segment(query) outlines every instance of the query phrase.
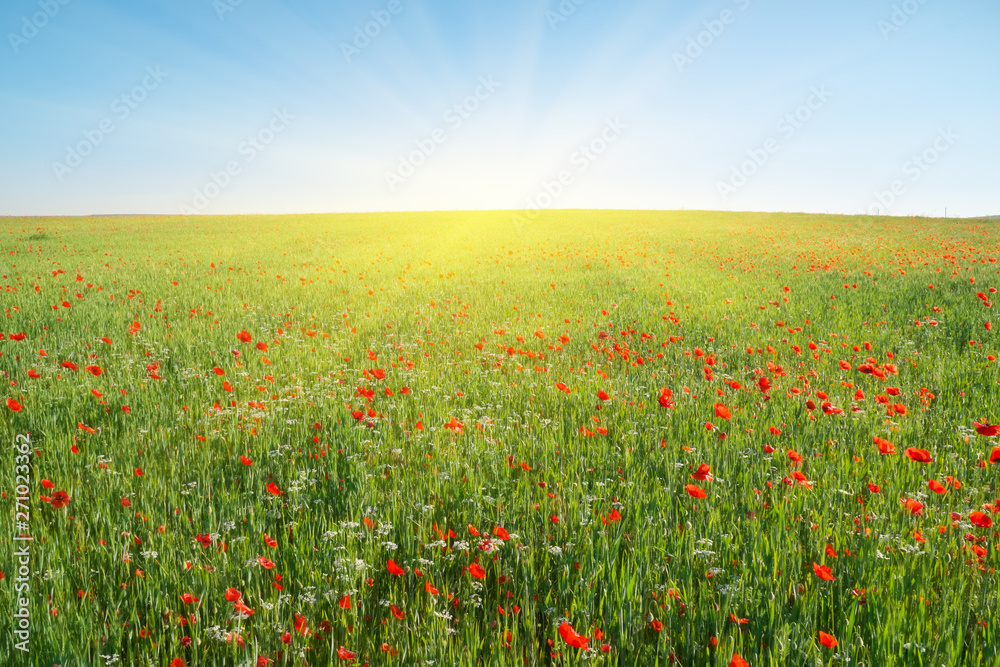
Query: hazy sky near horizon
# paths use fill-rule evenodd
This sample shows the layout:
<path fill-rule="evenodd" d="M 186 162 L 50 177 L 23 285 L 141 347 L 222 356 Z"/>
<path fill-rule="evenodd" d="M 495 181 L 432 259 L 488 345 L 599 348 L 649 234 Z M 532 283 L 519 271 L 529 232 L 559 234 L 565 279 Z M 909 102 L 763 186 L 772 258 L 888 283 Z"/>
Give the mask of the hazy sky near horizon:
<path fill-rule="evenodd" d="M 0 114 L 0 215 L 63 215 L 107 213 L 276 213 L 456 209 L 585 208 L 791 211 L 968 216 L 1000 214 L 1000 4 L 993 0 L 690 1 L 510 0 L 336 2 L 256 0 L 7 0 L 0 8 Z"/>

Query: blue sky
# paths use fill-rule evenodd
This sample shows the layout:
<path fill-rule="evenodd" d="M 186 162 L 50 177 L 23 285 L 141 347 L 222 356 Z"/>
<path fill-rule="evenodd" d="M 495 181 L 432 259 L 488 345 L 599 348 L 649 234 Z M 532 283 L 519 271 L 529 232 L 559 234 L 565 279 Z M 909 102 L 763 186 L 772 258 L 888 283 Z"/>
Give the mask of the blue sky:
<path fill-rule="evenodd" d="M 0 215 L 127 213 L 280 213 L 395 210 L 562 208 L 697 209 L 874 213 L 968 216 L 1000 214 L 1000 5 L 993 0 L 811 0 L 797 3 L 760 0 L 683 1 L 507 0 L 338 2 L 254 0 L 6 0 L 0 9 L 0 109 Z"/>

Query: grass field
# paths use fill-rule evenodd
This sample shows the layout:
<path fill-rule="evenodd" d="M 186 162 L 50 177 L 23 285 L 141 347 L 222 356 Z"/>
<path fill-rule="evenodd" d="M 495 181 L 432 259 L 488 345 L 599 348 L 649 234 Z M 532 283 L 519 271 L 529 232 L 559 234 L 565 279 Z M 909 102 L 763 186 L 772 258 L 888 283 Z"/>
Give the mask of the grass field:
<path fill-rule="evenodd" d="M 0 518 L 0 664 L 74 667 L 94 665 L 666 665 L 1000 665 L 999 438 L 988 435 L 1000 415 L 996 334 L 989 325 L 1000 279 L 1000 221 L 753 214 L 549 211 L 532 220 L 501 212 L 267 217 L 2 219 L 1 426 L 3 497 Z M 30 644 L 16 648 L 21 597 L 28 601 Z M 29 590 L 19 592 L 19 550 L 27 545 Z M 27 496 L 27 522 L 16 514 L 18 493 Z"/>

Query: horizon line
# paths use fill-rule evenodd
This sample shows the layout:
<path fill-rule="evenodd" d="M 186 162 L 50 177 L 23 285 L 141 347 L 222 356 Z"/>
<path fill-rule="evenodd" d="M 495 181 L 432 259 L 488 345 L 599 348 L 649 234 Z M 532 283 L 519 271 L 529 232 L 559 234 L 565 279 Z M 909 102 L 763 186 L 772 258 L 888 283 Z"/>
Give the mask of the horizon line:
<path fill-rule="evenodd" d="M 144 218 L 201 218 L 224 217 L 272 217 L 297 216 L 367 215 L 437 213 L 524 213 L 533 212 L 537 214 L 552 212 L 628 212 L 683 213 L 756 214 L 812 215 L 835 217 L 904 218 L 950 219 L 957 220 L 1000 220 L 1000 214 L 993 214 L 969 216 L 937 216 L 922 214 L 895 215 L 860 213 L 839 213 L 804 211 L 692 209 L 577 208 L 527 208 L 523 209 L 433 209 L 387 210 L 323 211 L 273 213 L 202 213 L 192 214 L 170 213 L 114 213 L 22 215 L 0 214 L 0 219 L 103 218 L 123 218 L 127 217 Z"/>

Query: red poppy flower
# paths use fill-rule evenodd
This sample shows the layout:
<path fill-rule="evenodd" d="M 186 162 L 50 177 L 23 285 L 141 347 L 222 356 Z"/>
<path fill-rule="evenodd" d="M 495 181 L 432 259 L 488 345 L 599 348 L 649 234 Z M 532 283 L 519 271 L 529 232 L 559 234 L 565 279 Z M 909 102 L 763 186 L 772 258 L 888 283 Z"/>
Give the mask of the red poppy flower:
<path fill-rule="evenodd" d="M 170 662 L 170 667 L 186 667 L 185 661 L 180 658 L 175 658 Z"/>
<path fill-rule="evenodd" d="M 493 530 L 493 534 L 500 539 L 506 541 L 510 539 L 508 531 L 502 527 L 496 526 Z"/>
<path fill-rule="evenodd" d="M 725 420 L 730 420 L 732 416 L 731 412 L 724 404 L 720 403 L 715 403 L 715 413 L 718 418 Z"/>
<path fill-rule="evenodd" d="M 391 612 L 393 616 L 399 620 L 403 620 L 405 617 L 405 613 L 401 609 L 394 605 L 390 605 Z"/>
<path fill-rule="evenodd" d="M 293 626 L 296 631 L 297 632 L 303 635 L 307 634 L 308 627 L 307 623 L 306 618 L 297 613 L 295 615 L 295 620 Z"/>
<path fill-rule="evenodd" d="M 340 598 L 338 603 L 339 607 L 346 610 L 351 608 L 351 601 L 349 595 L 345 595 L 341 598 Z"/>
<path fill-rule="evenodd" d="M 60 509 L 66 506 L 70 500 L 68 493 L 64 491 L 55 491 L 51 498 L 51 504 L 54 509 Z"/>
<path fill-rule="evenodd" d="M 610 397 L 604 390 L 599 390 L 598 393 L 598 398 L 602 401 L 607 401 L 611 398 Z"/>
<path fill-rule="evenodd" d="M 992 437 L 1000 434 L 1000 424 L 996 425 L 989 425 L 985 423 L 974 423 L 975 430 L 981 435 L 988 437 Z"/>
<path fill-rule="evenodd" d="M 355 658 L 356 654 L 342 646 L 338 648 L 337 654 L 340 658 L 344 660 L 351 660 Z"/>
<path fill-rule="evenodd" d="M 484 569 L 477 563 L 471 563 L 468 569 L 470 573 L 474 578 L 481 579 L 485 579 L 486 573 Z"/>
<path fill-rule="evenodd" d="M 439 590 L 432 585 L 428 580 L 425 584 L 425 591 L 432 595 L 439 595 Z"/>
<path fill-rule="evenodd" d="M 227 601 L 234 602 L 238 601 L 241 597 L 241 592 L 234 588 L 227 588 L 225 592 L 225 596 Z"/>
<path fill-rule="evenodd" d="M 272 494 L 277 496 L 282 494 L 281 490 L 274 482 L 268 483 L 267 489 L 268 493 Z"/>
<path fill-rule="evenodd" d="M 829 634 L 819 630 L 818 634 L 820 642 L 827 648 L 833 648 L 839 645 L 838 640 L 833 636 Z"/>
<path fill-rule="evenodd" d="M 928 480 L 928 487 L 934 492 L 939 494 L 943 494 L 947 491 L 946 487 L 936 480 Z"/>
<path fill-rule="evenodd" d="M 992 519 L 987 515 L 982 512 L 974 511 L 970 515 L 970 521 L 975 525 L 982 528 L 988 528 L 992 526 Z"/>
<path fill-rule="evenodd" d="M 247 465 L 247 466 L 252 465 L 253 461 L 244 455 L 241 455 L 240 458 L 242 464 Z"/>
<path fill-rule="evenodd" d="M 697 499 L 702 499 L 707 497 L 707 492 L 695 485 L 691 484 L 687 484 L 685 487 L 686 492 L 693 497 Z"/>
<path fill-rule="evenodd" d="M 821 565 L 814 562 L 813 564 L 814 574 L 821 579 L 828 581 L 834 581 L 837 579 L 832 574 L 831 568 L 825 565 Z"/>
<path fill-rule="evenodd" d="M 275 564 L 269 559 L 262 556 L 257 559 L 260 565 L 266 569 L 270 570 L 274 568 Z"/>
<path fill-rule="evenodd" d="M 251 334 L 244 330 L 241 330 L 237 335 L 238 340 L 244 343 L 250 343 L 252 339 Z"/>
<path fill-rule="evenodd" d="M 464 423 L 457 421 L 452 415 L 450 421 L 444 425 L 444 428 L 453 430 L 457 434 L 462 434 L 464 431 Z M 422 426 L 418 421 L 418 425 Z"/>
<path fill-rule="evenodd" d="M 277 546 L 277 543 L 275 539 L 270 537 L 265 533 L 263 537 L 264 542 L 269 546 L 273 548 Z"/>
<path fill-rule="evenodd" d="M 922 463 L 928 463 L 933 461 L 930 453 L 923 449 L 913 448 L 907 448 L 904 453 L 914 461 Z"/>
<path fill-rule="evenodd" d="M 389 559 L 387 565 L 389 573 L 398 576 L 405 575 L 405 570 L 394 562 L 392 559 Z"/>
<path fill-rule="evenodd" d="M 559 633 L 562 638 L 569 646 L 580 649 L 586 649 L 589 641 L 589 638 L 577 634 L 569 623 L 565 622 L 559 626 Z"/>
<path fill-rule="evenodd" d="M 885 455 L 895 454 L 896 452 L 894 445 L 885 439 L 875 436 L 872 441 L 878 446 L 880 454 Z"/>
<path fill-rule="evenodd" d="M 188 604 L 197 603 L 200 599 L 191 594 L 187 593 L 181 595 L 182 601 Z"/>
<path fill-rule="evenodd" d="M 920 502 L 914 499 L 908 499 L 903 503 L 910 511 L 912 516 L 921 516 L 924 505 Z"/>
<path fill-rule="evenodd" d="M 994 447 L 992 451 L 989 459 L 990 463 L 997 464 L 995 463 L 1000 463 L 1000 447 Z"/>
<path fill-rule="evenodd" d="M 658 399 L 660 406 L 671 410 L 674 406 L 674 402 L 672 400 L 672 391 L 668 388 L 662 388 L 661 393 Z"/>
<path fill-rule="evenodd" d="M 698 468 L 692 476 L 695 480 L 702 481 L 712 481 L 713 478 L 710 472 L 711 469 L 709 465 L 704 463 L 700 464 Z"/>
<path fill-rule="evenodd" d="M 20 412 L 24 406 L 16 400 L 12 398 L 7 398 L 7 407 L 12 411 L 16 412 Z"/>
<path fill-rule="evenodd" d="M 742 658 L 737 654 L 733 654 L 729 667 L 749 667 L 749 664 Z"/>
<path fill-rule="evenodd" d="M 243 616 L 243 617 L 248 618 L 254 614 L 254 611 L 247 606 L 241 601 L 237 600 L 234 605 L 234 610 Z"/>

